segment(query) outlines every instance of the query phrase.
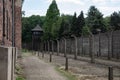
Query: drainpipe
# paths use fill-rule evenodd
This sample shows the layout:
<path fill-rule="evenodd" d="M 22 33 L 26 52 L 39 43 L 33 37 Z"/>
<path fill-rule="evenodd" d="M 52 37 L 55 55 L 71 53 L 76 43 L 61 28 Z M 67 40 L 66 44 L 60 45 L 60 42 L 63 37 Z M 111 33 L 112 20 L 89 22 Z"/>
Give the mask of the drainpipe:
<path fill-rule="evenodd" d="M 15 17 L 14 15 L 16 14 L 14 14 L 15 12 L 15 7 L 14 9 L 15 5 L 14 0 L 12 0 L 12 47 L 15 47 L 15 21 L 14 23 L 15 19 L 14 21 Z"/>
<path fill-rule="evenodd" d="M 5 33 L 5 1 L 3 0 L 3 30 L 2 41 L 2 45 L 4 45 L 4 41 Z"/>

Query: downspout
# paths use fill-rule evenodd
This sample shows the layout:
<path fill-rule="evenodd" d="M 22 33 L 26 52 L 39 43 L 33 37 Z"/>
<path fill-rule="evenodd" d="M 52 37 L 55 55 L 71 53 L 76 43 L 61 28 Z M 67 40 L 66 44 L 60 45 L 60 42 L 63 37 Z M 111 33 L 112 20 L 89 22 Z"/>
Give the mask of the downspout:
<path fill-rule="evenodd" d="M 3 1 L 3 33 L 2 38 L 3 36 L 2 41 L 2 45 L 4 45 L 4 41 L 5 33 L 5 4 L 4 0 Z"/>
<path fill-rule="evenodd" d="M 12 0 L 12 47 L 15 47 L 15 21 L 14 23 L 15 19 L 15 15 L 14 17 L 15 9 L 15 7 L 14 9 L 15 5 L 14 0 Z"/>

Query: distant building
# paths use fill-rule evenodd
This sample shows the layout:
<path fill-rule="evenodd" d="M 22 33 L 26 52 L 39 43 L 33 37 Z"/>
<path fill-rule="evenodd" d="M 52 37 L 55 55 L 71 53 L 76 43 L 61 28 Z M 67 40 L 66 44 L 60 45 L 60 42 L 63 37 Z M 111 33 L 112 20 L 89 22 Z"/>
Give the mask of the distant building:
<path fill-rule="evenodd" d="M 21 49 L 21 12 L 22 4 L 22 0 L 0 0 L 0 45 L 10 46 L 14 46 L 18 48 L 19 49 Z"/>

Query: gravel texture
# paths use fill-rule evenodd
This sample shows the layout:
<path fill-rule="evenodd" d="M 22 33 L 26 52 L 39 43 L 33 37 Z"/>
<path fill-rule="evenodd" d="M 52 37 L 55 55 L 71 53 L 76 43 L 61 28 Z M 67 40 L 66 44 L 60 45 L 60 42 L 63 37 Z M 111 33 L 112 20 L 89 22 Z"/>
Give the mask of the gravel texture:
<path fill-rule="evenodd" d="M 90 59 L 88 58 L 78 57 L 81 59 L 77 60 L 73 60 L 75 59 L 71 58 L 71 55 L 68 55 L 69 59 L 69 69 L 73 74 L 78 76 L 79 79 L 77 80 L 108 80 L 108 66 L 112 66 L 117 67 L 112 69 L 114 69 L 114 74 L 113 72 L 114 76 L 114 80 L 120 80 L 120 67 L 119 66 L 120 62 L 117 62 L 105 60 L 97 60 L 96 58 L 96 62 L 98 63 L 92 64 L 90 63 Z M 54 55 L 52 55 L 52 63 L 55 65 L 63 67 L 65 66 L 65 57 L 63 57 L 63 55 L 58 56 Z M 49 59 L 50 55 L 46 53 L 44 56 L 43 60 L 49 62 Z M 42 54 L 41 54 L 39 56 L 42 60 Z M 117 68 L 118 66 L 119 68 Z"/>
<path fill-rule="evenodd" d="M 66 80 L 66 78 L 62 76 L 56 71 L 54 66 L 49 63 L 43 61 L 38 58 L 38 57 L 30 55 L 31 56 L 24 56 L 22 60 L 22 64 L 24 67 L 24 73 L 26 77 L 26 80 Z"/>

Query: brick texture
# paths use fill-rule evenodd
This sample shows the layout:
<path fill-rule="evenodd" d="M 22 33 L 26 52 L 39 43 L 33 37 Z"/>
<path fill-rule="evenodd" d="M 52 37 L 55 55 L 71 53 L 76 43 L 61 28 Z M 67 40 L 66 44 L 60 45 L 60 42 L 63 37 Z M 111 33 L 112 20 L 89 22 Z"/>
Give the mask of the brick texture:
<path fill-rule="evenodd" d="M 12 46 L 12 24 L 13 26 L 12 21 L 12 0 L 4 0 L 4 4 L 3 5 L 3 0 L 0 0 L 0 44 L 7 46 Z M 14 5 L 15 5 L 14 9 L 15 9 L 14 15 L 14 19 L 15 33 L 15 47 L 18 47 L 16 48 L 21 49 L 21 5 L 22 1 L 21 3 L 22 0 L 15 0 Z M 4 34 L 3 31 L 3 26 L 5 30 L 4 29 Z M 4 25 L 3 23 L 4 21 Z"/>

